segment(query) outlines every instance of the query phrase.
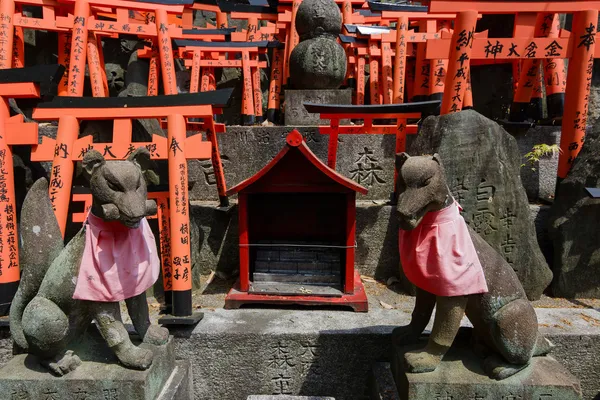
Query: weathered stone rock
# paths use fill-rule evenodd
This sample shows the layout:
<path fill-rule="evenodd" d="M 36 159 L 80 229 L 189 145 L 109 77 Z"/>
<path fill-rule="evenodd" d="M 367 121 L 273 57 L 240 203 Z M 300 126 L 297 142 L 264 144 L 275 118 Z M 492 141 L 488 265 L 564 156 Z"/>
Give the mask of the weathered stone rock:
<path fill-rule="evenodd" d="M 424 121 L 421 131 L 410 147 L 409 155 L 417 155 L 439 153 L 445 169 L 448 184 L 455 198 L 464 208 L 463 216 L 469 225 L 506 259 L 516 272 L 530 300 L 538 299 L 549 284 L 552 278 L 552 274 L 544 259 L 536 240 L 534 226 L 529 216 L 529 208 L 526 194 L 520 179 L 520 158 L 515 139 L 494 122 L 469 109 L 469 111 L 436 117 L 429 117 Z"/>
<path fill-rule="evenodd" d="M 546 144 L 550 146 L 559 144 L 561 135 L 561 127 L 554 127 L 538 126 L 523 132 L 510 132 L 515 137 L 521 157 L 521 164 L 524 164 L 520 169 L 521 180 L 530 201 L 535 202 L 540 199 L 544 200 L 553 199 L 556 187 L 556 177 L 558 165 L 558 152 L 541 157 L 538 161 L 532 164 L 525 159 L 525 155 L 533 150 L 534 145 Z"/>
<path fill-rule="evenodd" d="M 327 90 L 285 90 L 285 125 L 290 126 L 311 126 L 328 125 L 329 121 L 320 119 L 318 114 L 308 112 L 303 104 L 307 102 L 321 104 L 344 104 L 349 105 L 352 101 L 352 93 L 351 89 L 331 89 Z M 349 120 L 344 120 L 340 121 L 340 125 L 349 125 Z"/>
<path fill-rule="evenodd" d="M 0 371 L 0 393 L 6 394 L 8 398 L 23 399 L 58 399 L 83 398 L 90 400 L 122 399 L 141 400 L 156 400 L 161 393 L 172 393 L 172 396 L 163 396 L 159 399 L 192 399 L 191 393 L 187 390 L 189 396 L 185 397 L 186 387 L 189 388 L 191 375 L 188 371 L 189 365 L 179 364 L 176 368 L 173 339 L 165 346 L 140 345 L 154 352 L 154 360 L 152 365 L 147 371 L 137 371 L 128 369 L 120 365 L 98 335 L 90 335 L 82 342 L 77 350 L 84 362 L 79 368 L 63 377 L 54 377 L 45 369 L 40 366 L 35 356 L 22 354 L 16 356 Z M 176 384 L 180 387 L 173 390 L 167 386 Z M 187 376 L 188 381 L 180 379 Z"/>
<path fill-rule="evenodd" d="M 492 380 L 486 376 L 481 367 L 482 360 L 476 356 L 466 341 L 453 346 L 440 365 L 434 372 L 417 374 L 413 373 L 406 373 L 404 369 L 404 352 L 418 348 L 420 345 L 406 346 L 396 349 L 392 363 L 392 368 L 399 391 L 401 400 L 428 400 L 433 398 L 448 399 L 505 399 L 536 400 L 545 399 L 578 400 L 582 398 L 580 382 L 552 357 L 534 357 L 528 367 L 513 376 L 501 381 Z"/>
<path fill-rule="evenodd" d="M 552 206 L 550 219 L 549 232 L 554 245 L 554 270 L 555 278 L 552 285 L 554 295 L 568 298 L 585 297 L 600 298 L 600 254 L 597 250 L 600 237 L 598 226 L 600 215 L 600 201 L 589 198 L 585 190 L 586 187 L 596 188 L 600 186 L 600 131 L 597 126 L 595 131 L 589 134 L 582 149 L 566 179 L 561 182 L 558 188 L 557 196 Z"/>
<path fill-rule="evenodd" d="M 293 88 L 300 89 L 337 89 L 341 84 L 346 75 L 347 63 L 346 55 L 344 50 L 339 43 L 326 36 L 319 36 L 319 37 L 308 39 L 299 43 L 293 50 L 289 60 L 290 78 Z"/>
<path fill-rule="evenodd" d="M 304 396 L 299 396 L 277 395 L 252 395 L 247 397 L 247 400 L 336 400 L 332 397 L 326 397 Z"/>
<path fill-rule="evenodd" d="M 346 76 L 347 60 L 345 51 L 337 41 L 337 35 L 341 32 L 342 24 L 341 12 L 335 2 L 331 0 L 306 0 L 299 7 L 295 23 L 301 40 L 291 53 L 289 62 L 290 74 L 290 79 L 293 87 L 297 89 L 335 89 L 340 86 Z"/>

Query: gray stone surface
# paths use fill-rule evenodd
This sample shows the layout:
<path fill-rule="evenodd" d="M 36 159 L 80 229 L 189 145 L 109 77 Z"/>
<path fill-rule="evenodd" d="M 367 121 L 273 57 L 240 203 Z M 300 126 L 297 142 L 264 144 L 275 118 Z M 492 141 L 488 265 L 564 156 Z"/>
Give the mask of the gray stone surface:
<path fill-rule="evenodd" d="M 551 240 L 548 233 L 548 220 L 551 208 L 549 205 L 542 205 L 530 204 L 530 217 L 535 226 L 538 243 L 543 254 L 550 267 L 552 268 L 553 262 L 553 249 Z"/>
<path fill-rule="evenodd" d="M 254 394 L 279 394 L 282 388 L 288 395 L 331 396 L 339 400 L 355 400 L 367 398 L 368 377 L 374 362 L 391 360 L 391 331 L 395 326 L 408 324 L 410 314 L 399 310 L 372 310 L 368 314 L 327 311 L 304 311 L 259 309 L 219 310 L 207 312 L 202 322 L 194 329 L 175 330 L 177 358 L 191 360 L 194 366 L 196 399 L 241 398 Z M 564 358 L 571 351 L 556 347 L 553 356 L 581 380 L 585 399 L 593 399 L 600 391 L 600 367 L 597 363 L 597 351 L 600 346 L 600 312 L 595 310 L 569 309 L 537 309 L 541 333 L 558 346 L 577 346 L 584 341 L 586 347 L 573 352 L 579 357 Z M 470 326 L 465 317 L 462 326 Z"/>
<path fill-rule="evenodd" d="M 301 345 L 309 340 L 322 346 L 321 356 L 331 358 L 330 363 L 321 367 L 329 367 L 333 370 L 320 385 L 322 391 L 313 390 L 317 384 L 299 375 L 303 368 L 316 371 L 319 364 L 319 356 L 289 370 L 294 373 L 293 395 L 328 395 L 340 400 L 366 399 L 367 379 L 374 362 L 391 360 L 391 332 L 394 327 L 407 324 L 410 318 L 409 310 L 371 310 L 368 314 L 333 311 L 304 311 L 259 309 L 225 310 L 219 309 L 213 312 L 205 310 L 205 319 L 194 329 L 190 328 L 174 330 L 177 360 L 190 360 L 193 364 L 195 399 L 242 399 L 249 395 L 260 393 L 272 394 L 271 390 L 259 390 L 261 386 L 271 389 L 268 375 L 271 347 L 281 340 L 293 343 L 294 365 L 305 348 Z M 600 350 L 600 310 L 584 309 L 556 309 L 536 308 L 541 332 L 557 346 L 551 354 L 581 381 L 585 400 L 600 399 L 600 366 L 596 360 Z M 10 360 L 11 345 L 7 327 L 0 324 L 0 368 Z M 462 326 L 471 326 L 465 317 Z M 332 393 L 329 388 L 335 388 L 337 392 Z"/>
<path fill-rule="evenodd" d="M 516 272 L 530 300 L 538 299 L 549 284 L 552 278 L 552 274 L 544 259 L 536 240 L 534 226 L 529 217 L 529 207 L 526 194 L 520 179 L 520 158 L 515 139 L 497 124 L 474 111 L 470 110 L 438 117 L 428 117 L 424 122 L 421 131 L 409 148 L 409 154 L 414 155 L 439 153 L 446 172 L 448 185 L 455 198 L 464 209 L 463 215 L 468 224 L 506 259 Z"/>
<path fill-rule="evenodd" d="M 175 367 L 172 372 L 163 389 L 155 400 L 191 400 L 194 398 L 193 393 L 193 379 L 192 366 L 190 360 L 175 361 Z"/>
<path fill-rule="evenodd" d="M 344 104 L 349 105 L 352 101 L 352 91 L 349 89 L 329 89 L 325 90 L 285 90 L 285 124 L 288 126 L 307 126 L 328 125 L 330 121 L 320 119 L 319 114 L 309 113 L 304 107 L 303 103 L 332 104 Z M 339 124 L 344 125 L 349 124 L 349 120 L 342 120 Z"/>
<path fill-rule="evenodd" d="M 401 400 L 400 399 L 397 387 L 394 381 L 390 363 L 382 362 L 376 362 L 372 369 L 369 384 L 369 399 L 372 400 Z"/>
<path fill-rule="evenodd" d="M 326 397 L 304 396 L 299 396 L 277 395 L 252 395 L 247 397 L 247 400 L 336 400 L 332 397 Z"/>
<path fill-rule="evenodd" d="M 147 371 L 134 371 L 121 366 L 101 339 L 87 336 L 89 340 L 83 341 L 77 350 L 83 361 L 82 366 L 63 377 L 55 377 L 40 365 L 34 356 L 22 354 L 16 356 L 6 364 L 0 372 L 0 393 L 9 394 L 9 398 L 50 399 L 69 399 L 104 400 L 108 399 L 153 400 L 160 394 L 175 368 L 174 344 L 172 338 L 167 345 L 158 347 L 146 344 L 141 345 L 154 353 L 154 362 Z"/>
<path fill-rule="evenodd" d="M 531 152 L 534 146 L 540 144 L 545 144 L 549 145 L 560 144 L 561 131 L 561 127 L 547 127 L 539 126 L 534 128 L 529 129 L 524 132 L 510 132 L 516 139 L 521 157 L 521 164 L 525 164 L 520 169 L 521 180 L 526 191 L 527 195 L 530 200 L 535 202 L 539 199 L 550 199 L 554 198 L 556 185 L 558 162 L 558 154 L 545 156 L 532 165 L 523 157 L 529 152 Z"/>
<path fill-rule="evenodd" d="M 455 343 L 442 362 L 435 371 L 428 373 L 407 373 L 404 368 L 404 354 L 408 351 L 420 348 L 424 344 L 403 346 L 396 349 L 392 363 L 392 369 L 399 391 L 401 400 L 428 400 L 433 398 L 450 399 L 508 399 L 531 400 L 550 399 L 573 400 L 581 399 L 581 391 L 580 382 L 552 357 L 534 357 L 527 368 L 512 376 L 501 381 L 490 379 L 483 371 L 481 364 L 481 359 L 474 354 L 466 339 L 465 342 Z"/>
<path fill-rule="evenodd" d="M 597 126 L 597 130 L 589 134 L 581 151 L 566 179 L 559 185 L 557 197 L 553 204 L 551 212 L 549 230 L 554 246 L 554 272 L 555 276 L 552 286 L 553 293 L 558 296 L 565 297 L 587 297 L 596 298 L 600 297 L 600 253 L 598 249 L 600 238 L 600 232 L 597 225 L 600 220 L 600 200 L 588 198 L 585 187 L 600 188 L 600 131 Z"/>

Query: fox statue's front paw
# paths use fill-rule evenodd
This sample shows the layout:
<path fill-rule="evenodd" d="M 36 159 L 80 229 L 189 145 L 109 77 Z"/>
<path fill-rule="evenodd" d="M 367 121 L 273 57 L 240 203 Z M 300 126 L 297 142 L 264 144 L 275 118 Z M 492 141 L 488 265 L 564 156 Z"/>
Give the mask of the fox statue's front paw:
<path fill-rule="evenodd" d="M 442 356 L 431 354 L 425 351 L 410 351 L 405 354 L 404 358 L 406 367 L 408 372 L 417 373 L 421 373 L 434 371 L 441 362 Z"/>
<path fill-rule="evenodd" d="M 169 332 L 167 328 L 161 327 L 157 325 L 151 325 L 148 329 L 143 339 L 144 343 L 146 343 L 158 346 L 163 345 L 167 343 L 169 338 Z"/>

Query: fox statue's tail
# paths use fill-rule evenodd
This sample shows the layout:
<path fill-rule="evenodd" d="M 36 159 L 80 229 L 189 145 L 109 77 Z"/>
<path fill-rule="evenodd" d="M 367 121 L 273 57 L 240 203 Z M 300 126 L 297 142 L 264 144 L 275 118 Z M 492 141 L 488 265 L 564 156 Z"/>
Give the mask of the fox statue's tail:
<path fill-rule="evenodd" d="M 25 198 L 21 212 L 20 233 L 21 242 L 20 263 L 22 270 L 20 283 L 10 308 L 10 328 L 11 334 L 17 346 L 22 350 L 27 350 L 29 346 L 23 333 L 22 322 L 23 311 L 29 302 L 36 296 L 43 279 L 53 260 L 57 257 L 64 247 L 62 235 L 52 207 L 48 192 L 48 182 L 44 177 L 34 183 Z"/>

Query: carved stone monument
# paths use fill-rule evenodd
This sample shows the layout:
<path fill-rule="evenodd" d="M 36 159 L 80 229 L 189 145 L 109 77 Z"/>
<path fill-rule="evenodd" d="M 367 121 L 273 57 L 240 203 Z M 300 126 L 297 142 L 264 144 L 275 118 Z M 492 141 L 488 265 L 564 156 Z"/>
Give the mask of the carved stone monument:
<path fill-rule="evenodd" d="M 332 0 L 304 0 L 298 9 L 296 17 L 296 29 L 300 38 L 299 42 L 292 52 L 290 58 L 290 79 L 294 89 L 338 89 L 345 77 L 347 66 L 346 54 L 342 46 L 336 41 L 342 27 L 342 18 L 338 5 Z"/>
<path fill-rule="evenodd" d="M 346 76 L 347 64 L 347 57 L 344 49 L 336 40 L 342 29 L 342 18 L 338 5 L 332 0 L 304 0 L 298 9 L 296 19 L 296 29 L 300 37 L 300 41 L 291 54 L 289 62 L 291 88 L 285 91 L 285 124 L 289 126 L 296 126 L 319 125 L 320 121 L 317 115 L 309 114 L 303 106 L 304 102 L 318 102 L 324 104 L 351 104 L 352 98 L 351 90 L 338 90 Z"/>
<path fill-rule="evenodd" d="M 600 230 L 597 225 L 600 220 L 600 202 L 596 199 L 591 199 L 585 188 L 600 188 L 600 139 L 600 134 L 597 127 L 594 132 L 590 132 L 587 136 L 583 147 L 566 179 L 559 184 L 556 198 L 551 209 L 549 232 L 554 246 L 554 270 L 555 278 L 552 285 L 552 291 L 555 296 L 571 298 L 600 298 L 600 257 L 597 250 L 600 242 Z"/>
<path fill-rule="evenodd" d="M 89 177 L 93 198 L 92 209 L 83 227 L 64 249 L 60 231 L 52 209 L 46 179 L 40 179 L 33 185 L 24 202 L 21 221 L 23 275 L 10 310 L 10 328 L 17 355 L 0 373 L 0 393 L 30 393 L 31 398 L 48 398 L 49 394 L 64 398 L 86 394 L 86 399 L 155 399 L 176 369 L 168 329 L 151 324 L 145 292 L 156 281 L 160 268 L 156 243 L 145 217 L 156 213 L 156 203 L 147 199 L 146 180 L 156 182 L 148 149 L 140 148 L 132 153 L 128 160 L 106 162 L 99 152 L 91 149 L 83 159 L 83 169 Z M 126 303 L 135 330 L 143 343 L 138 346 L 133 343 L 122 321 L 119 302 L 123 299 Z M 102 340 L 95 340 L 86 333 L 94 319 Z M 183 364 L 179 367 L 178 379 L 188 373 L 189 367 Z M 100 369 L 102 363 L 113 364 Z"/>
<path fill-rule="evenodd" d="M 529 299 L 534 300 L 539 299 L 552 280 L 552 274 L 541 252 L 536 236 L 534 225 L 530 218 L 529 206 L 526 194 L 520 179 L 520 167 L 522 163 L 515 139 L 496 123 L 472 110 L 436 117 L 428 117 L 423 123 L 421 130 L 409 148 L 409 154 L 417 155 L 438 153 L 444 161 L 446 179 L 452 195 L 464 210 L 462 214 L 469 225 L 487 242 L 502 255 L 516 273 Z"/>

